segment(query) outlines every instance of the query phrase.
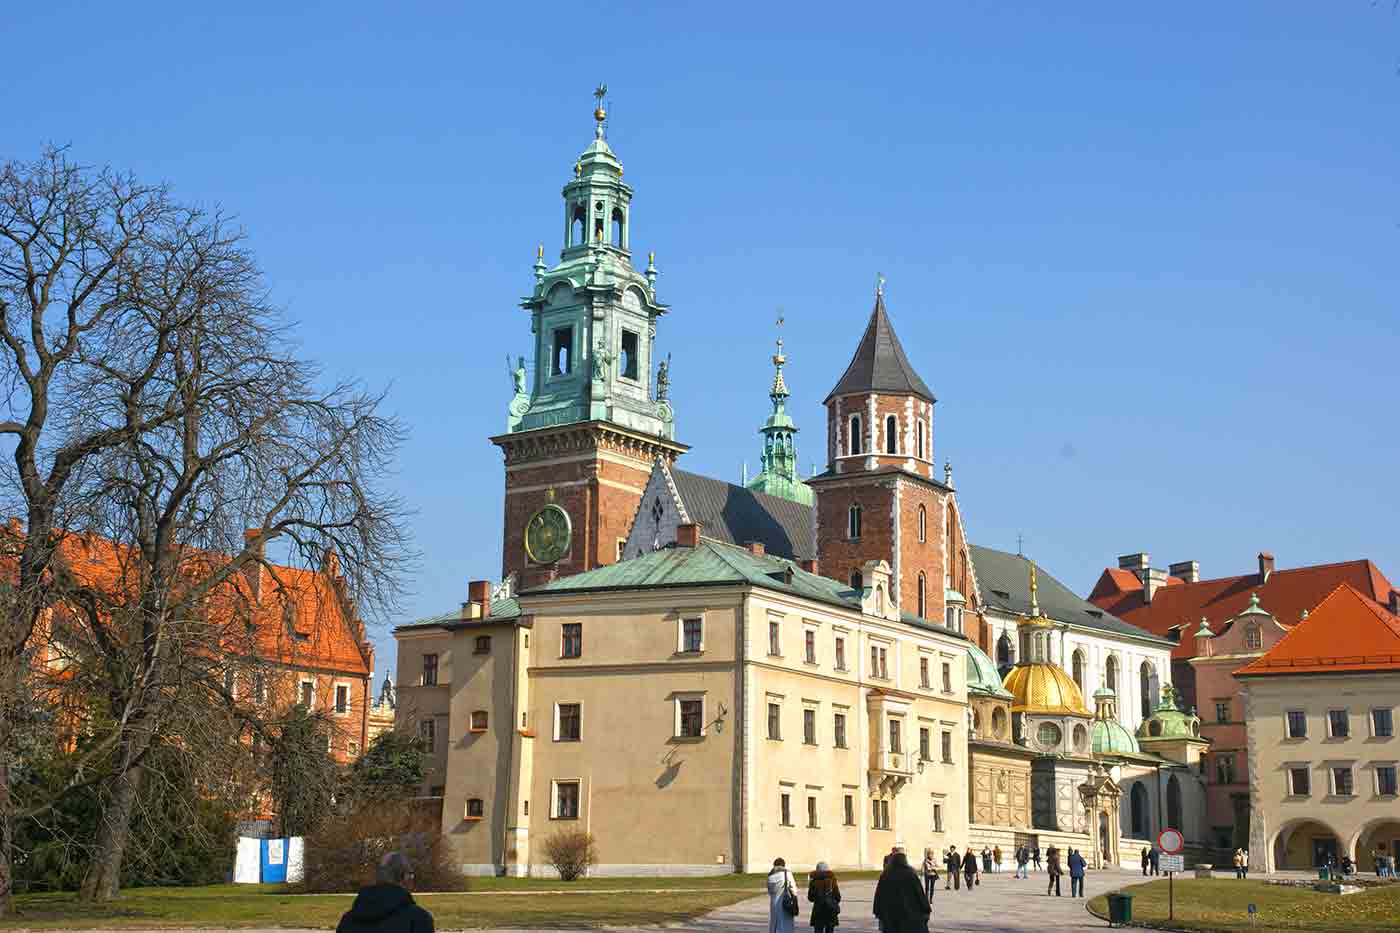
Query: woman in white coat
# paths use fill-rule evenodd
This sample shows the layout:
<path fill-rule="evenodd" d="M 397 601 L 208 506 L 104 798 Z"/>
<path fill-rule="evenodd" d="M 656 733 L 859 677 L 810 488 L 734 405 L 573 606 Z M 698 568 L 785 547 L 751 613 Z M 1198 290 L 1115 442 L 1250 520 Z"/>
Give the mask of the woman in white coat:
<path fill-rule="evenodd" d="M 795 917 L 783 909 L 784 892 L 791 891 L 796 898 L 797 891 L 795 877 L 785 868 L 785 859 L 777 858 L 766 880 L 767 890 L 770 900 L 769 933 L 794 933 Z"/>

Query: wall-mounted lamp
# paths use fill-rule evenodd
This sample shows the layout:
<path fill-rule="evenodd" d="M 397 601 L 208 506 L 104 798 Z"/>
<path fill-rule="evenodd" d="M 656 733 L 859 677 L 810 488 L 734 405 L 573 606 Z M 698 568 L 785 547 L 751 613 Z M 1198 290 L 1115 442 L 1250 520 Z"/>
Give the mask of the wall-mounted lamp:
<path fill-rule="evenodd" d="M 724 717 L 727 715 L 728 711 L 724 704 L 720 702 L 716 716 L 711 724 L 716 734 L 722 734 L 724 725 Z"/>

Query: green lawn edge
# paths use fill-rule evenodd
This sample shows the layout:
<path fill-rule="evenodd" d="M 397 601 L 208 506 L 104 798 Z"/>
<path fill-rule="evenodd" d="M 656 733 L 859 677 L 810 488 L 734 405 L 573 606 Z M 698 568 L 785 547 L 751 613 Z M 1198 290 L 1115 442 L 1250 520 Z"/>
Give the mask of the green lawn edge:
<path fill-rule="evenodd" d="M 1307 887 L 1279 885 L 1258 880 L 1192 879 L 1175 880 L 1175 918 L 1168 923 L 1168 882 L 1164 880 L 1130 885 L 1091 898 L 1085 906 L 1090 914 L 1106 922 L 1108 918 L 1107 897 L 1109 893 L 1133 894 L 1133 927 L 1220 933 L 1253 930 L 1306 930 L 1312 933 L 1357 933 L 1361 931 L 1400 930 L 1400 884 L 1379 885 L 1357 894 L 1339 895 L 1319 893 Z M 1258 912 L 1252 926 L 1247 909 L 1250 903 L 1256 904 Z"/>

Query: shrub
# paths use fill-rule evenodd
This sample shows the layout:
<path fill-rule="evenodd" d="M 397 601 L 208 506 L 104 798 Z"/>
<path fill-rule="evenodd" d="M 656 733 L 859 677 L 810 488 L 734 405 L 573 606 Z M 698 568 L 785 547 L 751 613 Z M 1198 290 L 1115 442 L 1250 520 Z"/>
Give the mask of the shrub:
<path fill-rule="evenodd" d="M 565 830 L 554 833 L 543 841 L 543 851 L 546 861 L 556 869 L 562 881 L 573 881 L 584 876 L 597 861 L 597 853 L 595 840 L 589 832 L 582 830 Z"/>
<path fill-rule="evenodd" d="M 304 878 L 299 889 L 309 893 L 351 892 L 374 882 L 376 867 L 384 854 L 399 850 L 408 857 L 414 872 L 414 888 L 423 891 L 458 891 L 466 889 L 466 880 L 455 861 L 440 828 L 440 817 L 435 808 L 406 801 L 397 803 L 378 803 L 331 815 L 305 839 Z"/>

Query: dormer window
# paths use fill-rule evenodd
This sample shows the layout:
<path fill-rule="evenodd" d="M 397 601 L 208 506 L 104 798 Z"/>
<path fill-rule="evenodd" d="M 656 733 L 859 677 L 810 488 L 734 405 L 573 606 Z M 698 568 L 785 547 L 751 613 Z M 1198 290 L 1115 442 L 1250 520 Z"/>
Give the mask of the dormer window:
<path fill-rule="evenodd" d="M 1246 626 L 1244 634 L 1245 645 L 1248 650 L 1256 650 L 1262 648 L 1262 634 L 1258 625 L 1251 623 Z"/>
<path fill-rule="evenodd" d="M 860 414 L 850 416 L 849 427 L 848 450 L 851 455 L 860 455 L 862 452 L 862 426 Z"/>

